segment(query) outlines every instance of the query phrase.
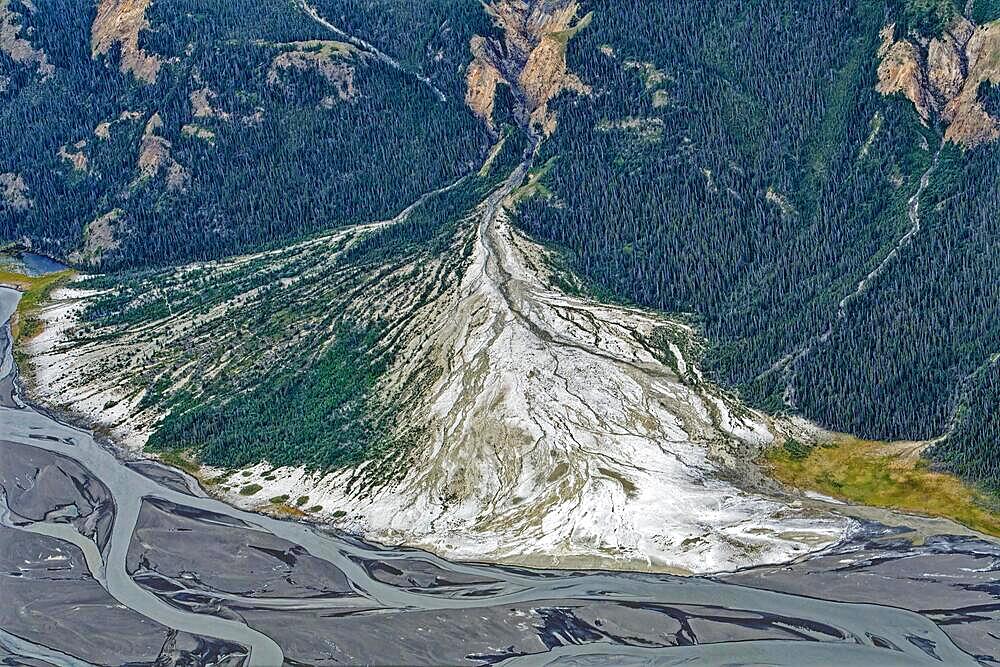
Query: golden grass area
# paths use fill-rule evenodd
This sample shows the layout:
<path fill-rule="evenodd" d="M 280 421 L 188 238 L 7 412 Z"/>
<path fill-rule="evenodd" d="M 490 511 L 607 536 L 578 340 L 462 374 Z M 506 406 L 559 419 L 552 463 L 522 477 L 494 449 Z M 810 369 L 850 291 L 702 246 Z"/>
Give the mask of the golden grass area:
<path fill-rule="evenodd" d="M 25 341 L 41 333 L 42 322 L 33 316 L 33 312 L 45 301 L 49 294 L 56 286 L 69 278 L 73 272 L 68 270 L 36 277 L 32 277 L 13 272 L 0 270 L 0 285 L 13 287 L 23 292 L 16 311 L 11 323 L 13 336 L 15 343 Z"/>
<path fill-rule="evenodd" d="M 202 479 L 201 470 L 201 466 L 195 459 L 191 452 L 183 451 L 168 451 L 159 453 L 159 457 L 160 461 L 169 466 L 181 469 L 198 479 L 208 484 L 212 484 L 213 480 L 206 480 Z"/>
<path fill-rule="evenodd" d="M 796 447 L 777 447 L 769 451 L 766 460 L 775 478 L 795 488 L 811 490 L 849 502 L 951 519 L 977 531 L 1000 537 L 1000 514 L 989 507 L 996 506 L 996 499 L 989 499 L 954 476 L 929 470 L 926 463 L 919 455 L 920 447 L 913 443 L 890 443 L 866 441 L 843 436 L 833 442 L 804 451 Z"/>

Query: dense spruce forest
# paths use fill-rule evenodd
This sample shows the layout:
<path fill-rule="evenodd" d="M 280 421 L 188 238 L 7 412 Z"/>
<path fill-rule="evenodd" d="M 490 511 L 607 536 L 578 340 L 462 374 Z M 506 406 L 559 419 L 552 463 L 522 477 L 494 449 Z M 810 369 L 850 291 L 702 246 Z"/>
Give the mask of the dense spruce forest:
<path fill-rule="evenodd" d="M 347 32 L 359 35 L 400 60 L 408 69 L 429 78 L 450 97 L 460 100 L 465 96 L 464 68 L 470 60 L 469 41 L 472 35 L 488 35 L 494 31 L 491 19 L 481 2 L 465 0 L 425 0 L 418 2 L 395 0 L 316 0 L 313 5 Z"/>

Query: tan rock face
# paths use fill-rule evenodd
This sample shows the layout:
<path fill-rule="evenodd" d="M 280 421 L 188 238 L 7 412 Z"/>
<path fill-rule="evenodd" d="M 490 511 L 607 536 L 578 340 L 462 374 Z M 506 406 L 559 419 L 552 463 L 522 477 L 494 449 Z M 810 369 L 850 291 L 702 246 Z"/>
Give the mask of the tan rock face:
<path fill-rule="evenodd" d="M 880 50 L 881 62 L 878 69 L 878 82 L 876 86 L 877 91 L 884 95 L 889 95 L 899 92 L 903 93 L 914 105 L 922 120 L 926 122 L 931 118 L 930 100 L 925 90 L 919 52 L 916 46 L 906 40 L 891 42 L 891 36 L 894 26 L 887 28 L 890 39 L 888 44 L 884 42 Z"/>
<path fill-rule="evenodd" d="M 979 86 L 985 82 L 1000 84 L 1000 20 L 986 25 L 977 27 L 969 39 L 965 49 L 967 68 L 966 78 L 960 91 L 945 107 L 943 115 L 950 122 L 945 134 L 946 139 L 965 146 L 973 146 L 986 142 L 1000 139 L 1000 119 L 989 115 L 978 98 Z"/>
<path fill-rule="evenodd" d="M 115 209 L 87 224 L 83 233 L 83 246 L 69 255 L 68 259 L 73 263 L 94 265 L 99 263 L 105 252 L 120 247 L 116 236 L 119 220 L 123 214 L 123 210 Z"/>
<path fill-rule="evenodd" d="M 181 130 L 184 135 L 194 137 L 210 143 L 214 143 L 215 133 L 208 129 L 195 124 L 187 124 L 182 127 Z"/>
<path fill-rule="evenodd" d="M 0 209 L 5 208 L 16 212 L 28 210 L 33 206 L 33 202 L 28 196 L 28 188 L 22 177 L 17 173 L 0 173 Z"/>
<path fill-rule="evenodd" d="M 159 71 L 163 63 L 158 56 L 143 51 L 139 46 L 139 33 L 151 27 L 144 15 L 152 0 L 100 0 L 91 33 L 92 56 L 106 55 L 115 44 L 121 44 L 121 71 L 130 72 L 138 79 L 147 83 L 155 82 Z"/>
<path fill-rule="evenodd" d="M 166 182 L 169 190 L 183 190 L 188 181 L 189 175 L 182 165 L 175 161 L 170 152 L 172 145 L 168 140 L 158 134 L 163 125 L 162 119 L 158 113 L 152 116 L 147 123 L 140 144 L 138 163 L 141 178 L 155 178 L 161 171 L 166 170 Z"/>
<path fill-rule="evenodd" d="M 485 38 L 476 35 L 470 42 L 470 47 L 475 57 L 468 69 L 466 79 L 467 84 L 466 97 L 466 105 L 475 113 L 492 125 L 495 102 L 496 89 L 504 80 L 502 75 L 492 63 L 488 52 Z"/>
<path fill-rule="evenodd" d="M 89 167 L 89 161 L 84 151 L 86 147 L 86 141 L 81 141 L 71 147 L 67 146 L 61 146 L 58 152 L 58 156 L 72 164 L 74 170 L 80 172 L 87 172 Z"/>
<path fill-rule="evenodd" d="M 35 49 L 31 42 L 24 38 L 21 32 L 20 16 L 9 8 L 9 0 L 0 0 L 0 51 L 6 54 L 15 64 L 34 65 L 38 74 L 45 80 L 54 74 L 55 68 L 48 60 L 47 54 L 39 49 Z M 0 80 L 0 92 L 6 89 L 7 85 L 3 80 L 10 81 L 3 76 Z M 28 4 L 28 11 L 34 12 L 33 5 Z"/>
<path fill-rule="evenodd" d="M 217 94 L 208 87 L 204 87 L 193 91 L 189 94 L 189 99 L 193 116 L 196 118 L 217 118 L 224 121 L 231 121 L 231 114 L 215 107 L 214 103 L 217 98 Z"/>
<path fill-rule="evenodd" d="M 591 91 L 576 75 L 568 71 L 566 49 L 569 40 L 590 23 L 590 14 L 578 20 L 578 3 L 574 0 L 496 0 L 485 7 L 503 33 L 502 41 L 476 36 L 469 42 L 474 59 L 468 70 L 466 102 L 470 108 L 492 126 L 496 87 L 504 82 L 517 91 L 527 121 L 546 136 L 556 129 L 556 116 L 548 108 L 548 103 L 565 90 L 587 95 Z"/>
<path fill-rule="evenodd" d="M 913 103 L 925 124 L 936 118 L 945 126 L 945 139 L 968 148 L 1000 138 L 1000 119 L 990 116 L 978 99 L 978 89 L 983 82 L 1000 83 L 1000 21 L 975 27 L 966 17 L 958 16 L 941 37 L 928 40 L 911 35 L 894 41 L 895 26 L 888 26 L 882 33 L 883 43 L 880 49 L 877 90 L 884 95 L 902 93 Z"/>
<path fill-rule="evenodd" d="M 950 34 L 946 33 L 940 38 L 932 39 L 928 46 L 927 57 L 927 68 L 928 81 L 932 93 L 936 99 L 951 99 L 958 95 L 961 90 L 965 77 L 965 71 L 962 59 L 964 43 L 958 43 Z"/>
<path fill-rule="evenodd" d="M 281 72 L 290 69 L 304 70 L 313 69 L 336 88 L 338 98 L 342 101 L 352 101 L 358 96 L 354 84 L 355 68 L 345 61 L 353 57 L 357 52 L 355 48 L 345 43 L 330 41 L 315 41 L 291 44 L 296 48 L 284 52 L 275 57 L 268 72 L 267 81 L 269 85 L 282 85 Z M 321 99 L 321 105 L 328 108 L 333 106 L 335 99 L 331 96 Z"/>

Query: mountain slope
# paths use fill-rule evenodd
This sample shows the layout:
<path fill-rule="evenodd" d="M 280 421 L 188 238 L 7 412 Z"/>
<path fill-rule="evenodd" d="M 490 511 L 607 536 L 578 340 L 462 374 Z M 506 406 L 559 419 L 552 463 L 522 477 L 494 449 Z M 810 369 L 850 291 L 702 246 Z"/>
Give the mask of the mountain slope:
<path fill-rule="evenodd" d="M 25 4 L 12 0 L 4 3 L 7 24 L 31 39 L 31 48 L 43 56 L 2 60 L 8 81 L 0 93 L 0 173 L 13 175 L 33 205 L 0 207 L 0 240 L 22 242 L 41 252 L 108 269 L 155 266 L 197 258 L 217 258 L 342 225 L 390 217 L 422 193 L 452 182 L 479 163 L 490 143 L 488 134 L 459 99 L 440 99 L 432 86 L 355 45 L 291 2 L 188 0 L 178 3 L 125 2 Z M 95 246 L 88 233 L 95 224 L 109 240 Z M 13 42 L 19 53 L 26 49 L 23 37 Z"/>
<path fill-rule="evenodd" d="M 704 361 L 711 376 L 763 409 L 797 412 L 829 428 L 878 439 L 928 440 L 949 433 L 960 413 L 966 385 L 1000 348 L 996 239 L 1000 196 L 995 143 L 984 143 L 997 119 L 968 120 L 986 109 L 967 99 L 972 90 L 988 92 L 993 63 L 1000 53 L 991 40 L 996 23 L 971 24 L 955 7 L 949 15 L 975 38 L 955 48 L 954 97 L 936 97 L 926 79 L 946 80 L 943 64 L 926 65 L 928 51 L 945 52 L 944 39 L 904 31 L 909 9 L 875 2 L 809 6 L 775 1 L 752 3 L 683 3 L 662 8 L 589 3 L 596 19 L 570 46 L 569 63 L 595 92 L 585 104 L 566 96 L 558 106 L 561 128 L 541 149 L 549 167 L 536 190 L 543 193 L 519 206 L 518 222 L 528 233 L 563 248 L 575 269 L 601 291 L 638 304 L 691 315 L 712 344 Z M 896 44 L 911 44 L 913 63 L 894 74 L 885 70 L 895 29 Z M 980 456 L 975 480 L 996 487 L 997 458 Z M 932 108 L 917 114 L 904 94 Z"/>

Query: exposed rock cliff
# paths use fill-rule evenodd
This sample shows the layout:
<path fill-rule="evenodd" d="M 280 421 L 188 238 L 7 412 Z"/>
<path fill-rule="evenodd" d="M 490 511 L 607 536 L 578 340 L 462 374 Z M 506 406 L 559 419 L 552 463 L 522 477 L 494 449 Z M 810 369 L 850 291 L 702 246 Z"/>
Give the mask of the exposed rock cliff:
<path fill-rule="evenodd" d="M 578 3 L 574 0 L 496 0 L 485 7 L 503 33 L 503 39 L 475 36 L 470 43 L 474 59 L 468 70 L 466 102 L 472 110 L 492 125 L 496 91 L 501 82 L 510 85 L 527 121 L 546 136 L 556 129 L 556 117 L 547 104 L 564 90 L 589 95 L 590 89 L 576 75 L 568 71 L 566 49 L 569 40 L 588 25 L 591 19 L 590 13 L 578 20 Z"/>
<path fill-rule="evenodd" d="M 70 163 L 75 171 L 82 172 L 87 172 L 89 167 L 89 161 L 84 149 L 87 145 L 86 139 L 76 143 L 72 146 L 62 146 L 58 151 L 58 156 Z"/>
<path fill-rule="evenodd" d="M 115 209 L 85 225 L 83 235 L 83 246 L 69 255 L 68 259 L 75 264 L 87 264 L 96 265 L 106 251 L 118 248 L 120 244 L 116 238 L 116 231 L 119 220 L 124 212 L 120 209 Z"/>
<path fill-rule="evenodd" d="M 215 106 L 218 96 L 214 91 L 207 87 L 203 87 L 192 91 L 189 95 L 189 99 L 193 116 L 198 119 L 213 118 L 217 118 L 224 121 L 229 121 L 232 115 Z"/>
<path fill-rule="evenodd" d="M 33 204 L 32 200 L 28 196 L 28 188 L 22 177 L 18 174 L 12 173 L 0 173 L 0 209 L 6 208 L 15 211 L 23 211 L 31 208 Z"/>
<path fill-rule="evenodd" d="M 139 33 L 151 27 L 145 15 L 152 0 L 100 0 L 94 22 L 92 26 L 91 45 L 93 57 L 107 54 L 116 43 L 121 45 L 121 71 L 130 72 L 138 79 L 148 83 L 155 82 L 160 69 L 163 63 L 158 56 L 145 52 L 139 45 Z"/>
<path fill-rule="evenodd" d="M 23 33 L 18 14 L 11 10 L 9 0 L 0 0 L 0 51 L 8 56 L 15 64 L 34 65 L 38 74 L 44 79 L 52 75 L 55 70 L 54 66 L 49 62 L 47 54 L 40 49 L 36 49 Z M 6 88 L 8 79 L 0 76 L 0 93 Z M 33 6 L 29 2 L 27 11 L 33 11 Z"/>
<path fill-rule="evenodd" d="M 902 93 L 912 102 L 924 122 L 938 121 L 945 127 L 945 139 L 968 148 L 1000 138 L 1000 120 L 987 112 L 979 98 L 979 87 L 985 82 L 1000 83 L 1000 21 L 977 26 L 963 16 L 957 16 L 940 37 L 929 38 L 913 33 L 896 38 L 896 25 L 888 25 L 883 32 L 883 43 L 880 48 L 877 90 L 884 94 Z"/>
<path fill-rule="evenodd" d="M 352 101 L 357 95 L 354 85 L 355 69 L 344 61 L 357 52 L 356 48 L 346 43 L 331 41 L 314 41 L 291 44 L 292 49 L 283 52 L 274 58 L 267 76 L 267 83 L 274 86 L 288 86 L 282 80 L 282 73 L 288 69 L 303 70 L 313 70 L 334 86 L 341 101 Z M 326 96 L 320 102 L 322 106 L 331 107 L 336 100 L 331 96 Z"/>
<path fill-rule="evenodd" d="M 158 113 L 152 116 L 147 123 L 141 140 L 138 161 L 138 167 L 142 178 L 152 178 L 157 176 L 162 170 L 166 170 L 166 179 L 168 190 L 180 190 L 186 186 L 189 176 L 184 167 L 175 160 L 170 153 L 171 143 L 157 133 L 164 124 Z"/>

